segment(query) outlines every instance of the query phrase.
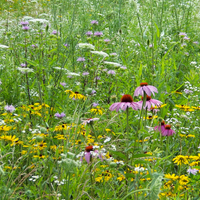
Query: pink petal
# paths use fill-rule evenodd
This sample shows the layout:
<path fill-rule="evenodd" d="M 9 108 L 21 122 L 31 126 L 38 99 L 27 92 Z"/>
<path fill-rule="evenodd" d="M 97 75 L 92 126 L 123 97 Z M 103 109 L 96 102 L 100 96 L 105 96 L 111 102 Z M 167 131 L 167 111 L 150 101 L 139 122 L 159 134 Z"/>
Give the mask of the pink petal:
<path fill-rule="evenodd" d="M 139 95 L 139 91 L 141 88 L 141 86 L 140 86 L 136 88 L 134 94 L 134 96 L 138 96 Z"/>
<path fill-rule="evenodd" d="M 85 152 L 85 158 L 88 164 L 89 164 L 90 160 L 91 153 L 89 152 Z"/>
<path fill-rule="evenodd" d="M 149 86 L 143 86 L 143 90 L 145 91 L 148 96 L 151 96 L 151 90 L 147 87 Z"/>

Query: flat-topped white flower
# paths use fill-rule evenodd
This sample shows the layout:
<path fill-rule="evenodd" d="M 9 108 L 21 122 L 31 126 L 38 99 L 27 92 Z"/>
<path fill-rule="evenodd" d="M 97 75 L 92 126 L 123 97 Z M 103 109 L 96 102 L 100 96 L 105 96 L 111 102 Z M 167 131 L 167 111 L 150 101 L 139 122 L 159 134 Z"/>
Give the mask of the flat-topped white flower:
<path fill-rule="evenodd" d="M 0 48 L 10 48 L 8 46 L 0 44 Z"/>
<path fill-rule="evenodd" d="M 95 46 L 89 43 L 81 43 L 77 44 L 77 47 L 81 49 L 87 48 L 85 49 L 90 49 L 94 50 L 95 48 Z"/>
<path fill-rule="evenodd" d="M 44 23 L 48 23 L 49 21 L 45 19 L 32 19 L 28 21 L 31 22 L 37 22 Z"/>
<path fill-rule="evenodd" d="M 118 67 L 123 66 L 121 64 L 114 62 L 104 61 L 104 64 L 112 65 L 116 67 Z"/>
<path fill-rule="evenodd" d="M 23 73 L 35 72 L 34 71 L 34 70 L 30 68 L 24 68 L 18 67 L 17 69 Z"/>
<path fill-rule="evenodd" d="M 108 54 L 102 51 L 91 51 L 92 54 L 100 55 L 101 56 L 106 57 L 110 56 Z"/>

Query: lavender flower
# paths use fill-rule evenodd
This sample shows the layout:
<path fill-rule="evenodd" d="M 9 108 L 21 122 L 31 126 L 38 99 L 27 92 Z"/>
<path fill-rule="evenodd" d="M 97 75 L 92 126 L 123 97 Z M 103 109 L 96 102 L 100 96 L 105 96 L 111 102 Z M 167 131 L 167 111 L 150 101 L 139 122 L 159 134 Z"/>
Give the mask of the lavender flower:
<path fill-rule="evenodd" d="M 98 106 L 99 104 L 94 102 L 92 105 L 94 107 Z"/>
<path fill-rule="evenodd" d="M 104 42 L 110 42 L 110 39 L 104 39 Z"/>
<path fill-rule="evenodd" d="M 64 82 L 60 82 L 60 85 L 65 86 L 66 86 L 66 83 Z"/>
<path fill-rule="evenodd" d="M 194 41 L 193 44 L 199 44 L 199 42 L 198 41 Z"/>
<path fill-rule="evenodd" d="M 117 74 L 116 73 L 114 70 L 110 70 L 106 73 L 113 75 Z"/>
<path fill-rule="evenodd" d="M 92 95 L 96 93 L 96 90 L 93 89 L 91 92 Z"/>
<path fill-rule="evenodd" d="M 95 77 L 96 80 L 100 80 L 101 78 L 98 76 Z"/>
<path fill-rule="evenodd" d="M 83 72 L 82 75 L 85 76 L 89 75 L 89 72 Z"/>
<path fill-rule="evenodd" d="M 23 26 L 25 26 L 29 25 L 29 22 L 28 21 L 23 21 L 19 23 Z"/>
<path fill-rule="evenodd" d="M 15 107 L 12 105 L 6 105 L 4 108 L 6 111 L 12 113 L 14 110 L 15 112 Z"/>
<path fill-rule="evenodd" d="M 0 79 L 0 84 L 1 86 L 2 82 Z"/>
<path fill-rule="evenodd" d="M 79 62 L 84 62 L 85 60 L 85 58 L 84 57 L 80 57 L 76 60 Z"/>
<path fill-rule="evenodd" d="M 187 34 L 183 32 L 181 32 L 180 31 L 179 36 L 187 36 Z"/>
<path fill-rule="evenodd" d="M 92 121 L 96 121 L 100 119 L 98 118 L 88 118 L 90 119 L 82 120 L 84 125 L 89 124 L 94 122 Z"/>
<path fill-rule="evenodd" d="M 66 44 L 63 45 L 66 47 L 70 46 L 66 43 Z"/>
<path fill-rule="evenodd" d="M 38 44 L 33 45 L 35 44 L 31 45 L 33 48 L 37 48 L 38 46 Z"/>
<path fill-rule="evenodd" d="M 186 40 L 190 40 L 191 39 L 186 36 L 182 39 Z"/>
<path fill-rule="evenodd" d="M 93 32 L 89 31 L 85 33 L 87 34 L 86 35 L 89 37 L 93 35 Z"/>
<path fill-rule="evenodd" d="M 196 173 L 200 170 L 195 169 L 191 169 L 191 167 L 188 167 L 190 168 L 186 171 L 190 174 L 196 175 Z"/>
<path fill-rule="evenodd" d="M 103 35 L 103 32 L 98 32 L 98 31 L 93 34 L 98 37 L 99 37 Z"/>
<path fill-rule="evenodd" d="M 58 33 L 57 30 L 53 30 L 51 34 L 56 35 Z"/>
<path fill-rule="evenodd" d="M 121 66 L 120 68 L 125 70 L 126 69 L 128 68 L 125 66 Z"/>
<path fill-rule="evenodd" d="M 26 63 L 21 63 L 21 65 L 20 63 L 21 67 L 26 67 L 27 66 Z"/>
<path fill-rule="evenodd" d="M 31 28 L 28 26 L 24 26 L 21 28 L 25 31 L 27 31 Z"/>
<path fill-rule="evenodd" d="M 65 113 L 62 112 L 61 114 L 57 113 L 54 115 L 56 117 L 60 119 L 61 119 L 66 116 Z"/>
<path fill-rule="evenodd" d="M 92 20 L 91 23 L 93 25 L 98 25 L 98 21 L 96 20 Z"/>

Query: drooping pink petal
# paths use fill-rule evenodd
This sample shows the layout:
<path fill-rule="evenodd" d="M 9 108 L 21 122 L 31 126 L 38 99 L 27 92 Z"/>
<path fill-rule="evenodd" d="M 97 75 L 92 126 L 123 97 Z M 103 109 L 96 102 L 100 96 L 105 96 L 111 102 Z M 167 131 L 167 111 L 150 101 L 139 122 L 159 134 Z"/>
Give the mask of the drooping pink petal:
<path fill-rule="evenodd" d="M 114 111 L 115 110 L 117 105 L 119 104 L 117 103 L 115 103 L 111 105 L 109 109 L 112 111 Z"/>
<path fill-rule="evenodd" d="M 154 96 L 155 96 L 154 92 L 157 93 L 158 93 L 158 91 L 156 87 L 149 85 L 148 86 L 148 87 Z"/>
<path fill-rule="evenodd" d="M 134 96 L 139 96 L 139 92 L 141 88 L 141 86 L 140 86 L 136 88 L 134 94 Z"/>
<path fill-rule="evenodd" d="M 142 87 L 144 91 L 145 91 L 148 96 L 151 96 L 151 90 L 147 87 L 149 86 L 144 86 Z"/>
<path fill-rule="evenodd" d="M 88 164 L 89 164 L 90 160 L 91 153 L 89 152 L 85 152 L 85 158 Z"/>

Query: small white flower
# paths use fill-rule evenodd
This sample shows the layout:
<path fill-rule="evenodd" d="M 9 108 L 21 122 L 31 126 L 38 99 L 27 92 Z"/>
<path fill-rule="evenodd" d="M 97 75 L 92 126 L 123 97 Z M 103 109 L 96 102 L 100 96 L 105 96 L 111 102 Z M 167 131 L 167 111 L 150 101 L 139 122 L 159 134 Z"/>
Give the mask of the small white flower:
<path fill-rule="evenodd" d="M 104 60 L 104 64 L 112 65 L 116 67 L 118 67 L 123 66 L 121 64 L 113 62 L 105 61 Z"/>
<path fill-rule="evenodd" d="M 111 139 L 112 138 L 108 137 L 104 140 L 104 143 L 106 143 L 110 141 Z"/>
<path fill-rule="evenodd" d="M 83 49 L 85 48 L 94 50 L 95 48 L 92 44 L 88 43 L 79 43 L 77 46 L 78 48 Z"/>
<path fill-rule="evenodd" d="M 106 57 L 110 56 L 106 53 L 102 51 L 91 51 L 91 53 L 105 57 Z"/>
<path fill-rule="evenodd" d="M 0 48 L 9 48 L 9 47 L 5 45 L 1 45 L 0 43 Z"/>
<path fill-rule="evenodd" d="M 33 71 L 35 70 L 28 68 L 24 68 L 18 67 L 17 69 L 23 73 L 35 72 Z"/>

